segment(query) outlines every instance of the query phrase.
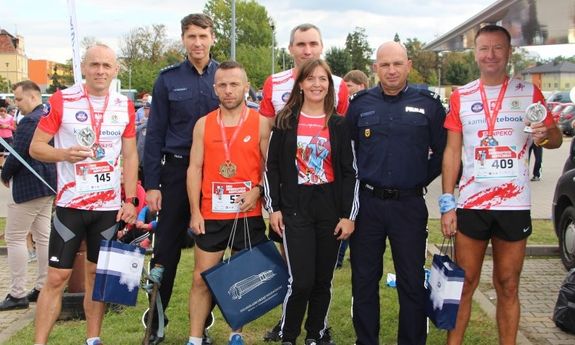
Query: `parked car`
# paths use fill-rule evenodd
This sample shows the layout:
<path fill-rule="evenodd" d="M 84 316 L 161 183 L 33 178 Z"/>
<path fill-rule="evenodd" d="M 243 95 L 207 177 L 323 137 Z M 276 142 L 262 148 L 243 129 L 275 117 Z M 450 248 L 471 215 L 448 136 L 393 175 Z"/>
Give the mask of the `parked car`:
<path fill-rule="evenodd" d="M 560 129 L 562 133 L 568 136 L 573 136 L 574 134 L 573 122 L 575 119 L 575 104 L 569 104 L 562 109 L 557 124 L 558 128 Z"/>
<path fill-rule="evenodd" d="M 568 157 L 563 169 L 563 173 L 557 182 L 553 199 L 552 219 L 555 231 L 559 241 L 559 246 L 562 262 L 567 270 L 575 268 L 575 140 L 572 139 Z"/>
<path fill-rule="evenodd" d="M 569 91 L 559 91 L 552 94 L 548 97 L 546 101 L 549 102 L 567 103 L 571 103 L 575 100 L 571 100 Z"/>
<path fill-rule="evenodd" d="M 555 102 L 551 104 L 553 106 L 552 107 L 548 109 L 550 110 L 553 118 L 556 124 L 560 123 L 559 122 L 561 113 L 564 108 L 569 105 L 573 105 L 573 103 L 559 103 Z M 549 102 L 548 104 L 547 103 L 548 107 L 550 106 Z"/>

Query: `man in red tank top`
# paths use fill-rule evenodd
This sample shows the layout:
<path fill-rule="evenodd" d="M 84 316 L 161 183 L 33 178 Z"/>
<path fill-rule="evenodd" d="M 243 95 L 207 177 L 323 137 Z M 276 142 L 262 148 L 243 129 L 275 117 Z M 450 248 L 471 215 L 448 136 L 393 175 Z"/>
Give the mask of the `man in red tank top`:
<path fill-rule="evenodd" d="M 244 68 L 237 62 L 230 61 L 220 64 L 215 74 L 214 88 L 220 102 L 220 107 L 198 120 L 194 128 L 187 179 L 187 188 L 191 214 L 190 227 L 195 236 L 196 245 L 194 249 L 195 263 L 192 288 L 190 296 L 190 329 L 188 345 L 201 345 L 204 324 L 212 306 L 211 295 L 200 274 L 220 262 L 227 245 L 234 221 L 238 217 L 246 217 L 252 245 L 267 239 L 265 233 L 266 227 L 262 216 L 260 199 L 262 192 L 261 180 L 269 137 L 269 126 L 264 117 L 246 106 L 245 99 L 249 86 Z M 239 221 L 231 248 L 236 251 L 244 248 L 244 222 Z M 230 336 L 229 345 L 244 345 L 240 330 L 233 330 Z"/>

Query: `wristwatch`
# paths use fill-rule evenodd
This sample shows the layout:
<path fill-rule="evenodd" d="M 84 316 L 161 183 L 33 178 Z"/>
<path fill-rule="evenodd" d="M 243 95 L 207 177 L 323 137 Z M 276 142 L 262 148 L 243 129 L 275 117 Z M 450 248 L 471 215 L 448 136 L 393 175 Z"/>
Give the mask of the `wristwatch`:
<path fill-rule="evenodd" d="M 124 202 L 126 203 L 130 203 L 134 205 L 136 207 L 138 207 L 139 203 L 139 201 L 138 197 L 127 197 L 129 198 L 125 198 Z"/>

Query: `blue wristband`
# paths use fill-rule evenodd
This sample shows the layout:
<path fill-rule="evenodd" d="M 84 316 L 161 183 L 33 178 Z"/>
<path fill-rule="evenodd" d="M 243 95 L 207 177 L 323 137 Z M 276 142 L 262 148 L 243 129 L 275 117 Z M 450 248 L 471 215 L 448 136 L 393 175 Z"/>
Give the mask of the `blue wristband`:
<path fill-rule="evenodd" d="M 440 196 L 438 201 L 439 205 L 440 213 L 444 214 L 456 208 L 457 206 L 455 198 L 453 194 L 445 193 Z"/>

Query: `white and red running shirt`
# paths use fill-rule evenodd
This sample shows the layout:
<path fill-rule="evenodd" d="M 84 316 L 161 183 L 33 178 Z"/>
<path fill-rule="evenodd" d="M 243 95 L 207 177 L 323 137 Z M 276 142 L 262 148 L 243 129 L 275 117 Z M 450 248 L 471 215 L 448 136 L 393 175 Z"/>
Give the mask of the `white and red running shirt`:
<path fill-rule="evenodd" d="M 135 113 L 133 103 L 126 97 L 118 93 L 110 92 L 109 97 L 100 97 L 90 96 L 90 101 L 94 110 L 94 117 L 102 119 L 99 140 L 99 144 L 104 150 L 104 155 L 102 159 L 89 158 L 74 164 L 65 161 L 57 163 L 57 191 L 56 202 L 57 206 L 76 209 L 106 211 L 117 210 L 121 207 L 121 173 L 120 158 L 122 147 L 122 138 L 128 138 L 135 137 Z M 84 129 L 93 128 L 90 111 L 90 106 L 82 85 L 76 85 L 55 93 L 49 100 L 50 110 L 39 122 L 38 127 L 48 133 L 54 135 L 54 147 L 59 148 L 67 148 L 73 146 L 80 145 L 77 133 Z"/>
<path fill-rule="evenodd" d="M 287 102 L 293 88 L 295 79 L 294 68 L 271 75 L 265 80 L 263 88 L 263 98 L 260 104 L 259 112 L 264 116 L 272 118 L 284 107 Z M 342 78 L 332 75 L 336 92 L 335 94 L 336 112 L 341 115 L 345 115 L 349 104 L 349 93 L 346 85 Z"/>
<path fill-rule="evenodd" d="M 329 129 L 326 125 L 326 120 L 325 115 L 317 116 L 311 116 L 300 112 L 297 130 L 297 139 L 296 162 L 298 173 L 298 184 L 309 185 L 316 185 L 334 182 L 334 175 L 331 157 L 331 147 Z"/>
<path fill-rule="evenodd" d="M 448 130 L 462 133 L 463 141 L 463 169 L 459 187 L 458 207 L 468 209 L 517 210 L 529 210 L 531 205 L 529 182 L 529 148 L 532 143 L 532 135 L 524 132 L 525 124 L 525 110 L 531 104 L 540 102 L 544 105 L 545 101 L 541 91 L 530 83 L 510 78 L 496 119 L 492 138 L 488 134 L 488 127 L 479 86 L 479 79 L 457 89 L 450 97 L 450 109 L 444 125 Z M 497 86 L 484 86 L 487 101 L 492 116 L 502 85 Z M 554 123 L 551 115 L 548 111 L 544 123 L 548 128 Z"/>

